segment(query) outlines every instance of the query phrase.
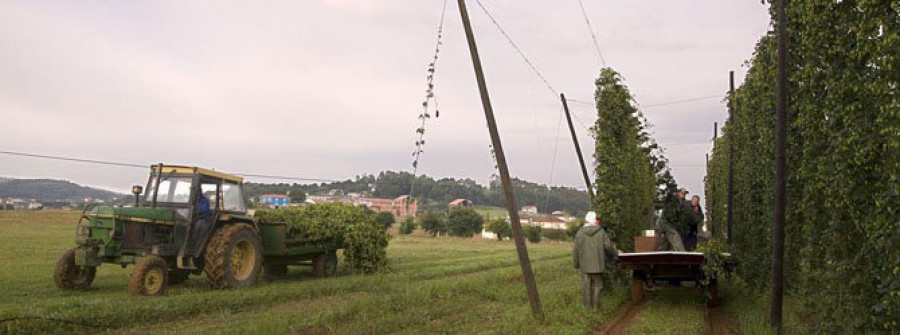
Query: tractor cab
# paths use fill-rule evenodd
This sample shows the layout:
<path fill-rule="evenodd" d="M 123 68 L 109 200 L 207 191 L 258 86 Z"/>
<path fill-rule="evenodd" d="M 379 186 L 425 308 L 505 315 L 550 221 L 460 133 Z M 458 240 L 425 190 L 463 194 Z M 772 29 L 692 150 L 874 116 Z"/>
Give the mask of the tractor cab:
<path fill-rule="evenodd" d="M 242 189 L 243 178 L 241 177 L 203 168 L 195 167 L 159 164 L 151 167 L 151 174 L 146 187 L 146 191 L 141 198 L 140 207 L 165 208 L 173 210 L 177 218 L 176 237 L 180 237 L 178 259 L 179 267 L 193 268 L 192 262 L 193 258 L 200 257 L 204 247 L 220 221 L 230 221 L 232 216 L 244 218 L 246 210 Z"/>

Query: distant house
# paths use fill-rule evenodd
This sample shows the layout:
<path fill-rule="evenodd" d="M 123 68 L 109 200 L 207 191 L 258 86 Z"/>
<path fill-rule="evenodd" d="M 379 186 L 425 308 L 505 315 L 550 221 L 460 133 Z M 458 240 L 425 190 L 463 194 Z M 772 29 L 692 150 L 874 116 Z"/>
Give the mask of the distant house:
<path fill-rule="evenodd" d="M 544 229 L 566 229 L 567 227 L 565 221 L 559 218 L 553 217 L 534 217 L 530 219 L 532 225 L 539 226 Z"/>
<path fill-rule="evenodd" d="M 524 214 L 529 215 L 537 215 L 538 213 L 538 209 L 537 207 L 532 205 L 533 206 L 525 206 L 521 208 L 521 212 Z"/>
<path fill-rule="evenodd" d="M 454 200 L 448 204 L 448 209 L 468 208 L 473 206 L 473 202 L 467 199 L 456 199 Z"/>
<path fill-rule="evenodd" d="M 417 210 L 417 202 L 415 199 L 409 200 L 410 199 L 408 195 L 403 195 L 392 200 L 391 199 L 375 198 L 360 198 L 353 203 L 360 206 L 364 206 L 375 212 L 388 212 L 394 215 L 396 218 L 401 219 L 408 217 L 415 217 Z"/>
<path fill-rule="evenodd" d="M 280 207 L 284 206 L 288 206 L 290 203 L 290 199 L 286 195 L 278 194 L 266 194 L 258 196 L 258 203 L 274 207 L 276 206 Z"/>

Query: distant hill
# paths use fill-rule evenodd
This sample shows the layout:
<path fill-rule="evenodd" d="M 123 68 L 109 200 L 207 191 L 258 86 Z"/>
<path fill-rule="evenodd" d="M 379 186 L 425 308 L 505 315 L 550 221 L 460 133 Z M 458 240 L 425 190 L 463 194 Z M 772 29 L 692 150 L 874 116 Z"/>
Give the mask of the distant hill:
<path fill-rule="evenodd" d="M 0 197 L 11 198 L 34 199 L 40 201 L 75 200 L 79 200 L 88 197 L 96 199 L 111 200 L 114 198 L 122 198 L 128 195 L 105 190 L 98 189 L 79 185 L 68 181 L 45 179 L 18 179 L 4 178 L 0 177 Z"/>

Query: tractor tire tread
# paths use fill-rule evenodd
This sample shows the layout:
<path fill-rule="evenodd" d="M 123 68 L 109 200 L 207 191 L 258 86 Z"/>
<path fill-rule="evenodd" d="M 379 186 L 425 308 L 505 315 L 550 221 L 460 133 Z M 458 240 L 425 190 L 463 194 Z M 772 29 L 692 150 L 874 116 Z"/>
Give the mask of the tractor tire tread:
<path fill-rule="evenodd" d="M 254 283 L 262 263 L 260 241 L 259 237 L 254 228 L 246 223 L 237 223 L 220 227 L 215 233 L 208 244 L 206 249 L 204 270 L 212 287 L 218 289 L 227 289 L 248 286 Z M 229 277 L 230 266 L 228 254 L 233 246 L 231 242 L 243 232 L 248 232 L 250 239 L 257 250 L 255 263 L 256 269 L 256 273 L 245 281 L 241 282 Z"/>

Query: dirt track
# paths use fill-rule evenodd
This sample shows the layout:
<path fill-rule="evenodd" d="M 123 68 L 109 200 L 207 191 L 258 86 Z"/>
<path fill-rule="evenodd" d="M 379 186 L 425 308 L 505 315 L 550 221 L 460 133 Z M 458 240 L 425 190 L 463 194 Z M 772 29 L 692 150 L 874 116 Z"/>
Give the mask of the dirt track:
<path fill-rule="evenodd" d="M 634 319 L 643 309 L 645 304 L 635 305 L 628 302 L 625 306 L 621 307 L 619 311 L 611 321 L 603 325 L 598 329 L 594 330 L 591 334 L 602 335 L 617 335 L 624 334 L 626 329 Z"/>

